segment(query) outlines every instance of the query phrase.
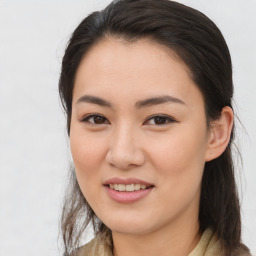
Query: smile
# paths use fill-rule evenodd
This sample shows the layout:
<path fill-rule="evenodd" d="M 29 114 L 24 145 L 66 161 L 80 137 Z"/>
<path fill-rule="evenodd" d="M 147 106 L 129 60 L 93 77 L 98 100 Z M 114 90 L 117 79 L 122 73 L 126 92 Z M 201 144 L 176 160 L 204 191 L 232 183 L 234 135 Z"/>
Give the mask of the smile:
<path fill-rule="evenodd" d="M 125 192 L 123 191 L 131 192 L 141 190 L 147 189 L 148 188 L 152 186 L 147 186 L 144 184 L 125 184 L 127 185 L 123 184 L 109 184 L 109 187 L 114 190 L 116 191 L 120 191 Z"/>
<path fill-rule="evenodd" d="M 113 200 L 119 203 L 126 204 L 133 203 L 149 195 L 151 192 L 155 187 L 154 185 L 139 179 L 133 178 L 123 179 L 116 177 L 108 180 L 103 184 L 106 190 L 105 190 L 108 196 Z"/>

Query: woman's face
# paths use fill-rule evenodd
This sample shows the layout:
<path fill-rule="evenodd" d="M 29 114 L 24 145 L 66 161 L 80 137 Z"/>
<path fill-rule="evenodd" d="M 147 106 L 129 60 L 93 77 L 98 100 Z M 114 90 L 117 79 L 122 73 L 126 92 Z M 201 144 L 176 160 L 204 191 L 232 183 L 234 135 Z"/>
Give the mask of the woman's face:
<path fill-rule="evenodd" d="M 78 69 L 74 87 L 70 137 L 70 145 L 78 181 L 84 196 L 98 217 L 114 232 L 130 234 L 144 234 L 160 230 L 183 227 L 192 222 L 198 225 L 198 212 L 200 193 L 200 187 L 206 158 L 208 153 L 209 135 L 206 122 L 203 96 L 188 74 L 188 69 L 184 63 L 177 58 L 175 54 L 161 46 L 146 40 L 140 40 L 134 43 L 130 43 L 116 39 L 110 38 L 100 42 L 91 49 L 83 59 Z"/>

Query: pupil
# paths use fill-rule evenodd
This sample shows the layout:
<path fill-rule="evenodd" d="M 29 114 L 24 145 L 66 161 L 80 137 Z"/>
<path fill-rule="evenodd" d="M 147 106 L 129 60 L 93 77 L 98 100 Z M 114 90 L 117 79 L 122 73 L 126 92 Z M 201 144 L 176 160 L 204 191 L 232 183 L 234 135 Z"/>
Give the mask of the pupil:
<path fill-rule="evenodd" d="M 97 117 L 94 117 L 94 123 L 96 124 L 100 124 L 104 123 L 104 118 L 99 116 L 95 116 Z"/>
<path fill-rule="evenodd" d="M 166 120 L 166 118 L 164 117 L 156 117 L 155 119 L 155 123 L 158 124 L 165 124 Z"/>

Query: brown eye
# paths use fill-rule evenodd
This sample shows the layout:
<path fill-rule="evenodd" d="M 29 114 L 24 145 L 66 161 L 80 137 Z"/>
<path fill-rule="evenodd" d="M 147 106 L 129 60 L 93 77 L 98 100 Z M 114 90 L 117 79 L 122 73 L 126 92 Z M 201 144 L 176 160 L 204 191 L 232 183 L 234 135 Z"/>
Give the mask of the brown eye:
<path fill-rule="evenodd" d="M 105 120 L 103 117 L 99 116 L 96 116 L 92 118 L 94 119 L 93 120 L 95 124 L 102 124 L 106 121 Z"/>
<path fill-rule="evenodd" d="M 82 120 L 82 122 L 86 122 L 91 124 L 98 125 L 105 124 L 107 120 L 107 119 L 102 116 L 98 115 L 90 115 L 86 117 Z"/>
<path fill-rule="evenodd" d="M 159 125 L 164 124 L 166 123 L 167 119 L 166 117 L 155 117 L 154 120 L 155 124 Z"/>
<path fill-rule="evenodd" d="M 164 125 L 175 122 L 176 121 L 172 118 L 171 117 L 158 115 L 159 116 L 154 116 L 148 119 L 146 123 L 146 124 L 153 125 Z"/>

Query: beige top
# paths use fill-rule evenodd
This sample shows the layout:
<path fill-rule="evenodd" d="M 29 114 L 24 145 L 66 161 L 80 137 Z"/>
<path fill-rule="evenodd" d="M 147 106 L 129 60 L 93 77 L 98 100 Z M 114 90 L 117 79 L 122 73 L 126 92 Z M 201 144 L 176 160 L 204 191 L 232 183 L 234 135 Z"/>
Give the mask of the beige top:
<path fill-rule="evenodd" d="M 188 256 L 224 256 L 224 253 L 222 252 L 220 243 L 217 238 L 210 229 L 206 229 L 208 230 L 205 230 L 198 244 L 195 248 Z M 106 241 L 105 242 L 100 239 L 97 237 L 91 241 L 80 249 L 78 255 L 81 256 L 113 256 L 110 242 Z M 236 256 L 249 255 L 237 252 L 233 255 Z"/>

